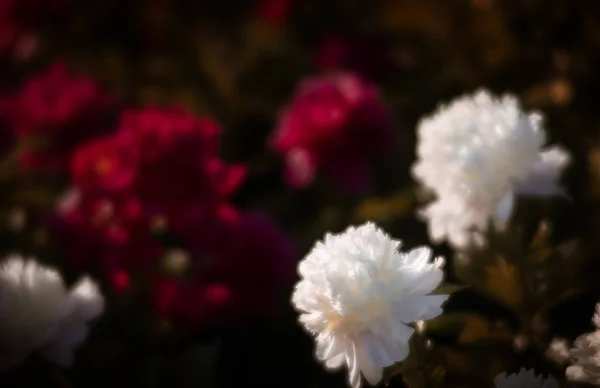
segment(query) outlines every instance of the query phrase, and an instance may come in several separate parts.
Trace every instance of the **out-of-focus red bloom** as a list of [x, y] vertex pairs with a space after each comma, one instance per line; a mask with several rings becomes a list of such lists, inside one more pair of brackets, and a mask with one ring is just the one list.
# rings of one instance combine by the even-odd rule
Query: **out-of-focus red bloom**
[[207, 203], [201, 199], [177, 210], [179, 210], [170, 221], [170, 227], [176, 234], [184, 239], [188, 248], [193, 252], [200, 254], [204, 257], [213, 256], [217, 250], [221, 249], [223, 242], [227, 240], [231, 235], [231, 226], [239, 222], [240, 214], [238, 210], [228, 203], [224, 202], [218, 203]]
[[[266, 215], [256, 212], [241, 212], [232, 208], [224, 209], [210, 217], [200, 220], [194, 231], [198, 233], [209, 232], [208, 238], [203, 234], [188, 236], [193, 255], [196, 272], [191, 279], [180, 281], [172, 279], [162, 279], [157, 283], [155, 299], [156, 306], [159, 312], [183, 323], [194, 326], [207, 324], [216, 319], [239, 319], [257, 314], [261, 315], [273, 313], [277, 305], [279, 295], [285, 294], [285, 287], [291, 285], [294, 279], [297, 260], [297, 254], [290, 238]], [[207, 244], [194, 243], [194, 240], [208, 240]], [[212, 232], [216, 226], [217, 232]]]
[[66, 199], [58, 210], [58, 219], [53, 228], [58, 237], [68, 244], [68, 257], [71, 262], [83, 268], [101, 268], [112, 274], [128, 271], [143, 271], [154, 265], [162, 252], [162, 248], [154, 239], [151, 232], [150, 221], [143, 212], [139, 199], [131, 195], [114, 196], [110, 197], [83, 196], [81, 192], [74, 191], [70, 194], [76, 198]]
[[183, 281], [165, 277], [161, 277], [155, 282], [154, 295], [154, 306], [157, 313], [163, 317], [167, 317], [180, 324], [190, 327], [195, 327], [205, 325], [208, 323], [214, 323], [221, 314], [223, 314], [230, 302], [231, 295], [227, 286], [218, 283], [206, 284], [195, 281]]
[[257, 14], [260, 19], [268, 22], [275, 25], [278, 25], [284, 22], [288, 17], [290, 13], [292, 6], [292, 0], [259, 0], [259, 6], [258, 4]]
[[227, 164], [218, 156], [220, 129], [216, 123], [208, 118], [196, 118], [179, 108], [161, 109], [157, 108], [123, 111], [117, 132], [109, 136], [93, 141], [78, 148], [74, 154], [71, 165], [73, 182], [78, 188], [91, 195], [128, 191], [134, 193], [141, 202], [145, 210], [155, 215], [176, 217], [179, 209], [200, 201], [206, 206], [211, 207], [233, 195], [245, 178], [246, 170], [244, 166]]
[[131, 283], [130, 275], [125, 269], [116, 268], [108, 271], [108, 276], [110, 284], [114, 290], [118, 293], [123, 293], [129, 290]]
[[229, 165], [222, 161], [218, 154], [220, 143], [220, 129], [214, 121], [206, 117], [196, 118], [181, 109], [175, 108], [165, 109], [149, 108], [142, 110], [124, 112], [122, 116], [120, 131], [131, 134], [140, 149], [141, 164], [136, 185], [136, 190], [148, 205], [154, 207], [158, 211], [164, 211], [169, 205], [193, 202], [201, 198], [209, 202], [230, 196], [237, 190], [245, 177], [246, 168], [238, 165]]
[[236, 222], [231, 225], [230, 237], [225, 240], [212, 268], [217, 279], [229, 286], [232, 294], [232, 315], [263, 314], [273, 312], [283, 288], [291, 284], [296, 275], [297, 254], [293, 242], [267, 215], [259, 212], [247, 212], [241, 214]]
[[315, 61], [318, 68], [322, 71], [345, 70], [355, 72], [361, 76], [370, 79], [377, 79], [390, 72], [394, 67], [394, 62], [390, 54], [380, 45], [364, 39], [352, 38], [348, 38], [336, 35], [327, 35], [321, 42], [317, 50], [315, 57]]
[[99, 139], [93, 140], [76, 149], [71, 162], [73, 184], [86, 193], [92, 193], [93, 195], [119, 192], [123, 192], [131, 188], [137, 177], [139, 165], [139, 149], [130, 134], [121, 132], [114, 135]]
[[[240, 185], [245, 175], [245, 167], [225, 163], [219, 156], [220, 128], [210, 118], [195, 118], [185, 111], [177, 108], [148, 108], [123, 112], [116, 132], [81, 145], [75, 151], [71, 161], [71, 180], [79, 196], [60, 209], [64, 239], [68, 244], [71, 260], [84, 266], [101, 265], [117, 290], [126, 288], [123, 274], [145, 270], [154, 266], [163, 249], [153, 240], [152, 231], [156, 218], [163, 219], [170, 228], [184, 238], [202, 242], [202, 248], [208, 245], [207, 239], [214, 243], [226, 228], [217, 224], [202, 230], [201, 238], [189, 232], [197, 230], [199, 220], [211, 219], [227, 220], [225, 203]], [[93, 251], [86, 253], [86, 247], [94, 247]]]
[[67, 167], [69, 159], [75, 147], [83, 142], [107, 132], [107, 128], [102, 121], [113, 103], [112, 99], [100, 89], [99, 85], [87, 77], [70, 75], [64, 63], [56, 63], [42, 73], [32, 76], [15, 94], [4, 99], [1, 114], [9, 120], [18, 137], [25, 140], [34, 138], [43, 143], [24, 156], [22, 162], [25, 167], [61, 170]]
[[393, 137], [393, 126], [389, 112], [380, 97], [376, 88], [353, 73], [339, 73], [317, 78], [310, 78], [302, 82], [290, 106], [283, 112], [278, 126], [271, 140], [271, 147], [277, 152], [285, 156], [285, 180], [291, 187], [302, 188], [310, 184], [317, 171], [321, 171], [342, 188], [351, 191], [360, 191], [368, 187], [370, 180], [368, 165], [370, 159], [391, 149]]

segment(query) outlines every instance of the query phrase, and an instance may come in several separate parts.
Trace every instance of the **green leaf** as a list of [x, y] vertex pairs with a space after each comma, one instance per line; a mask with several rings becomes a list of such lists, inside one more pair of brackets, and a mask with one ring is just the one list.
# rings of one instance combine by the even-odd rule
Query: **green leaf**
[[431, 320], [425, 322], [425, 334], [452, 335], [456, 336], [459, 343], [464, 344], [499, 342], [511, 342], [515, 334], [506, 329], [500, 327], [496, 327], [485, 317], [477, 314], [465, 313], [452, 313], [437, 317]]
[[521, 273], [521, 269], [511, 260], [506, 256], [499, 253], [488, 253], [481, 261], [479, 256], [468, 256], [464, 255], [456, 257], [454, 261], [454, 272], [459, 279], [481, 293], [491, 298], [511, 310], [517, 312], [521, 311], [525, 302], [525, 287], [522, 282]]
[[450, 295], [465, 289], [469, 287], [468, 285], [464, 285], [448, 283], [445, 283], [440, 286], [430, 294], [435, 295]]

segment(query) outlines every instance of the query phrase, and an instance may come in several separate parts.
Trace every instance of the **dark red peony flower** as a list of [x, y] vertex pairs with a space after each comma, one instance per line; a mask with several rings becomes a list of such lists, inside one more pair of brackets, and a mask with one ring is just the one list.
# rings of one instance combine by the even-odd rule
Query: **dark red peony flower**
[[279, 301], [279, 296], [287, 293], [282, 291], [294, 281], [296, 273], [296, 268], [298, 256], [293, 242], [289, 236], [285, 234], [273, 220], [265, 214], [260, 212], [242, 212], [236, 221], [230, 225], [230, 235], [223, 243], [214, 262], [212, 269], [216, 278], [222, 283], [229, 287], [231, 294], [231, 307], [233, 316], [243, 316], [255, 314], [269, 314], [274, 312]]
[[108, 132], [108, 127], [104, 125], [106, 115], [114, 101], [90, 78], [70, 75], [64, 64], [58, 63], [41, 73], [32, 77], [13, 95], [8, 97], [3, 101], [1, 114], [9, 120], [18, 137], [30, 145], [35, 142], [35, 147], [23, 157], [22, 163], [24, 167], [61, 170], [66, 168], [72, 152], [79, 144]]
[[71, 164], [72, 183], [85, 193], [93, 195], [124, 192], [132, 189], [138, 175], [139, 163], [139, 148], [130, 134], [121, 132], [114, 135], [90, 141], [75, 150]]
[[174, 108], [164, 109], [150, 108], [148, 109], [124, 112], [122, 117], [120, 131], [131, 134], [139, 146], [141, 163], [135, 188], [146, 204], [157, 212], [167, 212], [171, 206], [194, 202], [201, 198], [208, 204], [228, 197], [237, 190], [245, 177], [246, 167], [228, 164], [221, 160], [218, 154], [220, 143], [220, 129], [214, 121], [208, 118], [195, 118], [182, 109]]
[[186, 241], [191, 250], [193, 273], [189, 279], [182, 280], [170, 279], [161, 279], [156, 285], [155, 303], [159, 313], [189, 325], [203, 325], [229, 319], [235, 321], [252, 316], [275, 313], [279, 301], [278, 296], [287, 294], [286, 287], [291, 286], [295, 277], [297, 253], [291, 240], [267, 215], [256, 212], [242, 212], [231, 207], [224, 206], [217, 212], [197, 218], [195, 227], [191, 227]]
[[160, 315], [170, 319], [179, 324], [192, 328], [206, 325], [212, 323], [216, 323], [219, 317], [223, 314], [230, 302], [231, 294], [227, 286], [217, 283], [212, 283], [206, 284], [193, 281], [185, 281], [164, 277], [159, 277], [154, 284], [154, 303], [155, 311]]
[[128, 194], [109, 197], [85, 195], [75, 189], [64, 197], [58, 209], [53, 229], [57, 237], [66, 244], [70, 262], [82, 268], [96, 268], [104, 272], [108, 275], [121, 274], [125, 271], [144, 271], [150, 268], [156, 263], [162, 252], [162, 248], [152, 235], [151, 222], [143, 211], [141, 203], [135, 196]]
[[[196, 118], [178, 108], [150, 108], [123, 112], [118, 130], [110, 135], [90, 141], [76, 148], [71, 161], [71, 181], [78, 196], [71, 196], [59, 210], [64, 225], [62, 229], [69, 247], [71, 260], [84, 266], [100, 265], [110, 279], [115, 289], [126, 289], [131, 274], [153, 268], [163, 250], [151, 235], [158, 220], [182, 238], [200, 244], [204, 252], [213, 243], [223, 244], [223, 235], [227, 230], [225, 223], [228, 206], [224, 205], [229, 197], [237, 190], [245, 175], [245, 167], [226, 164], [218, 155], [220, 130], [215, 122], [207, 118]], [[203, 221], [210, 218], [221, 223], [209, 226]], [[89, 252], [85, 251], [85, 246], [94, 248]]]
[[272, 149], [285, 156], [285, 180], [292, 187], [300, 188], [308, 186], [317, 172], [321, 171], [342, 188], [351, 191], [360, 191], [368, 187], [370, 180], [368, 164], [371, 159], [382, 153], [390, 151], [393, 138], [393, 127], [390, 115], [374, 86], [352, 73], [339, 73], [317, 78], [311, 78], [302, 82], [290, 106], [284, 111], [277, 128], [271, 140]]

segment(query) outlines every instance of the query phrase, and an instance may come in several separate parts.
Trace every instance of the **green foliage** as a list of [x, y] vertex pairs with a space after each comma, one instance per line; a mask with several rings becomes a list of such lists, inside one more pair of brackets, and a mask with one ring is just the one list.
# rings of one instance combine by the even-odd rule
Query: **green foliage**
[[406, 360], [388, 369], [387, 374], [388, 379], [399, 374], [408, 388], [446, 387], [455, 388], [488, 387], [492, 386], [493, 377], [504, 370], [506, 364], [504, 360], [510, 355], [511, 347], [486, 344], [465, 343], [449, 346], [436, 343], [425, 335], [414, 335], [410, 343], [410, 355]]
[[[456, 253], [450, 262], [451, 274], [462, 284], [445, 284], [436, 289], [435, 294], [451, 294], [449, 307], [443, 315], [417, 325], [419, 334], [411, 339], [411, 352], [407, 359], [388, 369], [388, 376], [401, 377], [410, 388], [433, 387], [492, 387], [495, 375], [505, 371], [517, 371], [520, 366], [543, 361], [548, 344], [556, 334], [548, 316], [550, 311], [572, 301], [579, 296], [597, 291], [597, 284], [586, 275], [584, 268], [590, 257], [589, 248], [580, 240], [562, 237], [553, 231], [551, 220], [540, 218], [539, 213], [547, 213], [548, 205], [538, 203], [537, 211], [531, 207], [518, 212], [509, 225], [499, 231], [491, 225], [483, 237], [484, 244], [473, 245]], [[502, 317], [488, 315], [473, 308], [453, 308], [452, 301], [460, 297], [468, 298], [475, 293], [505, 309]], [[565, 374], [547, 362], [545, 369], [557, 376]], [[561, 386], [566, 386], [567, 382], [559, 378]]]
[[453, 272], [460, 281], [470, 286], [479, 293], [495, 301], [514, 313], [520, 322], [520, 330], [537, 340], [542, 340], [546, 334], [545, 314], [552, 308], [590, 290], [591, 284], [584, 284], [580, 267], [586, 258], [578, 241], [569, 241], [556, 244], [551, 241], [551, 225], [549, 221], [541, 221], [530, 239], [524, 238], [525, 234], [516, 227], [510, 227], [503, 230], [494, 230], [491, 226], [486, 235], [486, 244], [482, 247], [472, 247], [464, 252], [457, 253], [453, 262]]

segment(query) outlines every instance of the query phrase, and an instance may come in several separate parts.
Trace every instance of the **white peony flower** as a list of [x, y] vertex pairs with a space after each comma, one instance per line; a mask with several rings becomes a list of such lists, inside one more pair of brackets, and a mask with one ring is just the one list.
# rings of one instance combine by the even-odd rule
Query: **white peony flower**
[[49, 360], [63, 366], [69, 366], [72, 362], [74, 348], [82, 342], [87, 335], [87, 322], [101, 314], [104, 301], [95, 283], [85, 276], [68, 292], [59, 273], [54, 269], [46, 267], [30, 259], [24, 259], [16, 254], [7, 258], [0, 266], [0, 370], [14, 366], [35, 351]]
[[593, 318], [593, 322], [597, 329], [596, 331], [579, 336], [574, 343], [574, 348], [569, 352], [574, 364], [566, 368], [566, 375], [569, 380], [594, 385], [600, 385], [600, 303], [596, 307], [596, 312]]
[[441, 106], [433, 115], [422, 120], [418, 128], [417, 160], [412, 169], [413, 176], [438, 198], [431, 207], [421, 212], [421, 216], [428, 221], [432, 240], [438, 242], [446, 239], [455, 246], [462, 246], [470, 241], [471, 231], [484, 231], [490, 219], [501, 225], [507, 221], [512, 212], [515, 194], [532, 195], [552, 195], [564, 193], [557, 181], [562, 171], [569, 162], [569, 153], [558, 147], [543, 149], [546, 140], [541, 117], [538, 113], [527, 114], [522, 111], [516, 98], [508, 95], [497, 99], [482, 89], [473, 95], [462, 96], [447, 105]]
[[535, 370], [527, 370], [522, 367], [518, 374], [514, 374], [508, 375], [504, 373], [499, 374], [494, 380], [495, 388], [558, 388], [558, 382], [554, 377], [550, 376], [545, 379], [540, 375], [536, 375]]
[[439, 257], [430, 263], [431, 251], [428, 247], [417, 248], [405, 253], [398, 251], [402, 241], [393, 240], [373, 223], [366, 223], [358, 227], [350, 227], [341, 234], [326, 234], [324, 241], [317, 242], [310, 252], [299, 264], [299, 273], [302, 278], [296, 286], [292, 298], [292, 302], [301, 315], [299, 320], [307, 330], [316, 337], [316, 356], [330, 369], [339, 368], [345, 364], [349, 371], [349, 383], [355, 388], [361, 385], [361, 373], [370, 384], [375, 384], [382, 378], [383, 368], [402, 360], [409, 354], [408, 342], [414, 330], [406, 325], [417, 320], [431, 319], [442, 313], [441, 305], [447, 300], [448, 295], [427, 295], [438, 287], [443, 278], [443, 258]]

